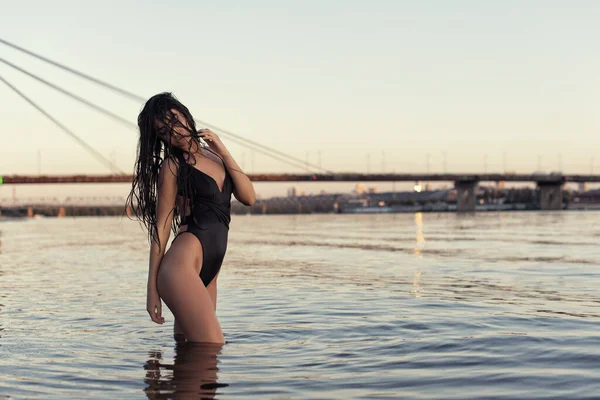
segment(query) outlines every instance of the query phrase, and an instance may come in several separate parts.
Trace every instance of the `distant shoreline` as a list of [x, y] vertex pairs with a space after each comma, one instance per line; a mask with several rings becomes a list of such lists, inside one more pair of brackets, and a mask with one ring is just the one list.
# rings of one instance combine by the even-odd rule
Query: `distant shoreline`
[[[9, 221], [13, 220], [89, 216], [120, 216], [127, 217], [123, 206], [69, 207], [47, 206], [36, 206], [28, 207], [20, 206], [18, 207], [4, 207], [0, 209], [0, 221]], [[423, 213], [457, 213], [455, 205], [448, 205], [447, 207], [427, 205], [423, 206], [375, 207], [359, 207], [336, 211], [313, 211], [305, 210], [295, 211], [290, 210], [275, 212], [263, 212], [259, 209], [245, 207], [241, 205], [235, 209], [232, 208], [232, 215], [264, 215], [337, 214], [349, 215], [356, 214], [400, 214]], [[542, 211], [547, 212], [532, 204], [496, 205], [478, 205], [473, 213], [513, 212], [518, 211], [529, 212]], [[600, 211], [600, 203], [576, 203], [569, 205], [561, 210], [555, 210], [550, 212], [573, 211]]]

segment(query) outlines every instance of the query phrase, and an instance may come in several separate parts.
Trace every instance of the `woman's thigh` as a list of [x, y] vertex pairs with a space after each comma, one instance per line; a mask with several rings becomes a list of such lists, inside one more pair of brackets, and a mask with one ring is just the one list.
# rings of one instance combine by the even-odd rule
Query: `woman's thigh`
[[[186, 248], [190, 239], [196, 239], [190, 235], [182, 235], [188, 237], [179, 237], [173, 244], [161, 262], [157, 279], [157, 285], [159, 294], [164, 302], [169, 308], [175, 317], [187, 341], [224, 343], [224, 338], [216, 316], [213, 303], [207, 289], [202, 282], [199, 276], [198, 263], [202, 263], [201, 250], [193, 252]], [[190, 257], [190, 253], [195, 253], [196, 257]]]
[[209, 284], [207, 287], [207, 290], [211, 299], [215, 311], [216, 311], [217, 303], [217, 279], [220, 272], [220, 270], [215, 277]]
[[[217, 280], [219, 272], [207, 287], [207, 290], [215, 311], [217, 306]], [[181, 336], [178, 336], [183, 334], [183, 331], [179, 323], [175, 317], [173, 329], [176, 336], [176, 339], [182, 340]]]

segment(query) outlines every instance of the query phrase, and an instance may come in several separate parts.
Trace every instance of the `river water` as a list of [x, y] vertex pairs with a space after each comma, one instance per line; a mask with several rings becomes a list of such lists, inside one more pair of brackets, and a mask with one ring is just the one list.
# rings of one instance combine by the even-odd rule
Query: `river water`
[[0, 398], [80, 399], [253, 398], [270, 399], [364, 399], [387, 398], [422, 399], [600, 399], [600, 212], [488, 212], [474, 215], [438, 214], [233, 216], [228, 252], [220, 275], [217, 313], [227, 341], [222, 347], [199, 344], [176, 346], [172, 336], [173, 315], [164, 307], [165, 325], [152, 324], [145, 310], [148, 246], [145, 234], [137, 223], [123, 218], [48, 218], [0, 222]]

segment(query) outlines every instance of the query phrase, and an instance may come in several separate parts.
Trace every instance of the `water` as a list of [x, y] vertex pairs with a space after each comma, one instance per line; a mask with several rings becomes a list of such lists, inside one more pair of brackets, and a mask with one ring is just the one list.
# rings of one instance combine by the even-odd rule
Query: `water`
[[472, 216], [448, 214], [233, 216], [228, 252], [219, 279], [218, 314], [227, 342], [224, 346], [176, 346], [172, 338], [173, 317], [165, 306], [165, 325], [152, 324], [145, 310], [147, 243], [143, 232], [135, 222], [117, 218], [74, 218], [0, 222], [0, 398], [52, 398], [142, 399], [191, 398], [346, 399], [350, 398], [465, 399], [600, 399], [600, 291], [600, 212], [521, 213], [483, 213]]

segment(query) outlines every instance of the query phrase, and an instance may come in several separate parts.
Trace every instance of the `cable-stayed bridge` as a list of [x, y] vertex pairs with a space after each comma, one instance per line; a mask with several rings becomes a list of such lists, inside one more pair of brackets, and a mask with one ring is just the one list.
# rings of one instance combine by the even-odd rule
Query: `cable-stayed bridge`
[[[448, 181], [453, 182], [457, 192], [457, 209], [462, 212], [475, 210], [476, 188], [479, 182], [535, 182], [540, 190], [540, 208], [546, 210], [562, 209], [562, 187], [566, 182], [583, 183], [593, 183], [600, 182], [600, 175], [524, 174], [404, 174], [382, 174], [338, 173], [300, 159], [281, 151], [249, 139], [204, 121], [196, 120], [199, 125], [207, 127], [233, 142], [306, 172], [295, 174], [248, 174], [251, 180], [257, 182], [353, 182], [368, 181], [389, 182]], [[104, 165], [111, 173], [104, 175], [41, 175], [37, 176], [13, 175], [0, 176], [0, 184], [97, 183], [131, 183], [132, 176], [123, 172], [120, 168], [84, 140], [4, 77], [0, 76], [0, 80], [12, 91], [46, 117], [81, 146], [86, 151]], [[12, 62], [0, 57], [0, 62], [84, 105], [132, 130], [137, 130], [136, 124], [99, 105], [39, 76]], [[145, 102], [146, 98], [72, 68], [0, 38], [0, 43], [102, 87], [137, 102]]]

